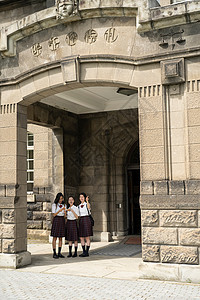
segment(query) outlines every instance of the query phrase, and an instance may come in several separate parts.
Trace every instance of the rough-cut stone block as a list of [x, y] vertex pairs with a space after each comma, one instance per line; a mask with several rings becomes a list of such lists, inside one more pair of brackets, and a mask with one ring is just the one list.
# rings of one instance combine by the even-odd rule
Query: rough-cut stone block
[[2, 210], [0, 210], [0, 224], [2, 221]]
[[46, 213], [44, 212], [33, 212], [33, 220], [46, 220]]
[[180, 244], [183, 245], [196, 246], [200, 246], [200, 228], [190, 229], [186, 229], [184, 228], [179, 230], [179, 234]]
[[15, 239], [3, 239], [2, 242], [2, 252], [5, 253], [15, 253]]
[[148, 195], [148, 194], [152, 195], [153, 193], [153, 182], [151, 181], [141, 181], [140, 186], [140, 190], [141, 194], [145, 194]]
[[0, 238], [0, 254], [2, 251], [2, 240]]
[[27, 220], [32, 220], [33, 218], [33, 211], [27, 211]]
[[16, 216], [15, 211], [14, 209], [6, 209], [4, 210], [3, 211], [3, 223], [15, 223], [15, 214]]
[[175, 228], [158, 228], [144, 227], [142, 231], [143, 243], [146, 244], [163, 244], [176, 245], [177, 243], [177, 229]]
[[184, 184], [184, 182], [182, 181], [169, 181], [169, 194], [171, 195], [175, 195], [179, 194], [183, 195], [185, 191]]
[[196, 194], [200, 195], [200, 180], [192, 180], [188, 181], [185, 181], [185, 186], [187, 196], [188, 195]]
[[27, 205], [27, 210], [30, 211], [42, 211], [43, 205], [42, 207], [42, 203], [38, 203], [34, 204], [30, 203]]
[[173, 246], [161, 246], [161, 262], [165, 263], [169, 263], [188, 264], [198, 264], [198, 252], [197, 247], [193, 247]]
[[141, 195], [140, 198], [140, 208], [148, 210], [149, 209], [191, 209], [191, 207], [194, 209], [200, 209], [200, 195]]
[[51, 221], [43, 221], [43, 229], [46, 230], [51, 230], [51, 225], [52, 227]]
[[36, 194], [35, 197], [35, 201], [38, 202], [52, 202], [54, 198], [55, 197], [51, 194]]
[[44, 202], [43, 205], [43, 211], [51, 212], [52, 208], [52, 204], [47, 202]]
[[42, 229], [43, 223], [42, 221], [37, 221], [33, 220], [35, 221], [28, 220], [27, 223], [27, 228], [30, 229]]
[[141, 218], [142, 226], [158, 226], [159, 219], [158, 216], [158, 211], [156, 210], [142, 210], [141, 213]]
[[161, 211], [159, 212], [160, 218], [160, 226], [173, 227], [196, 227], [197, 225], [197, 211], [181, 210], [169, 210], [165, 211]]
[[159, 256], [160, 251], [160, 247], [157, 245], [143, 245], [142, 250], [142, 255], [143, 261], [155, 262], [159, 262], [160, 260], [160, 254]]
[[15, 225], [5, 224], [0, 224], [0, 238], [10, 239], [15, 238], [15, 236], [16, 230]]
[[167, 195], [168, 193], [168, 182], [166, 181], [155, 181], [154, 184], [154, 194], [157, 195]]

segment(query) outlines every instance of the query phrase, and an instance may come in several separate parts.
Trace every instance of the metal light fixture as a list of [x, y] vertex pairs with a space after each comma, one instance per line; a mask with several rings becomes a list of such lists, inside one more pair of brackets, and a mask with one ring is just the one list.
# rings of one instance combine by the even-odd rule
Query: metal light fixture
[[137, 94], [139, 92], [135, 89], [121, 88], [120, 87], [117, 91], [117, 93], [127, 96], [130, 96], [134, 94]]

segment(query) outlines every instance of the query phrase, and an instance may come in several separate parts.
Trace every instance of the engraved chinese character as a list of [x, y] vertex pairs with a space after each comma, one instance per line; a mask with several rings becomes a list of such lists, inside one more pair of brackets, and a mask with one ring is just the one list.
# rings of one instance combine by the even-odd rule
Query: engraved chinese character
[[69, 46], [74, 46], [76, 44], [78, 37], [77, 33], [75, 32], [70, 32], [66, 37], [66, 41]]
[[49, 48], [53, 51], [57, 50], [59, 48], [60, 42], [58, 38], [56, 37], [52, 37], [49, 41]]
[[89, 29], [85, 34], [85, 42], [91, 44], [96, 42], [98, 35], [96, 31], [92, 29]]
[[117, 32], [115, 28], [111, 27], [112, 28], [107, 29], [104, 35], [104, 37], [108, 43], [112, 43], [116, 41], [118, 37], [118, 36]]
[[32, 54], [36, 57], [38, 57], [42, 52], [42, 47], [40, 43], [38, 43], [34, 44], [31, 48], [32, 50]]

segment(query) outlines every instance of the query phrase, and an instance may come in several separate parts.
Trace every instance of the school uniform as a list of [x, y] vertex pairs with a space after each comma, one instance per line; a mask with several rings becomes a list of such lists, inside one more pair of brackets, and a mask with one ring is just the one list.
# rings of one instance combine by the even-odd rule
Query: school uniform
[[79, 236], [82, 237], [86, 237], [93, 236], [93, 229], [91, 223], [90, 217], [89, 216], [89, 212], [87, 207], [87, 203], [85, 201], [82, 205], [82, 203], [78, 206], [79, 210], [79, 217], [80, 215], [79, 224]]
[[[67, 211], [67, 217], [66, 230], [65, 239], [69, 241], [78, 241], [78, 229], [76, 217], [74, 215], [72, 211]], [[70, 208], [77, 214], [75, 215], [79, 216], [79, 212], [78, 208], [74, 205]]]
[[[53, 221], [51, 231], [51, 236], [56, 237], [65, 237], [65, 219], [64, 217], [65, 213], [63, 209], [62, 211], [57, 214], [53, 219]], [[57, 213], [60, 209], [64, 207], [66, 208], [66, 205], [60, 204], [58, 203], [56, 206], [55, 202], [52, 206], [52, 212], [53, 214]]]

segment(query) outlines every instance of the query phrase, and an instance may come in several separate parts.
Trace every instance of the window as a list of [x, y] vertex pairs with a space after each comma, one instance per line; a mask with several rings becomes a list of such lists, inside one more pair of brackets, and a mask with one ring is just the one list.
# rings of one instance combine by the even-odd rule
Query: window
[[33, 194], [34, 178], [34, 137], [32, 133], [28, 132], [27, 135], [27, 194]]

